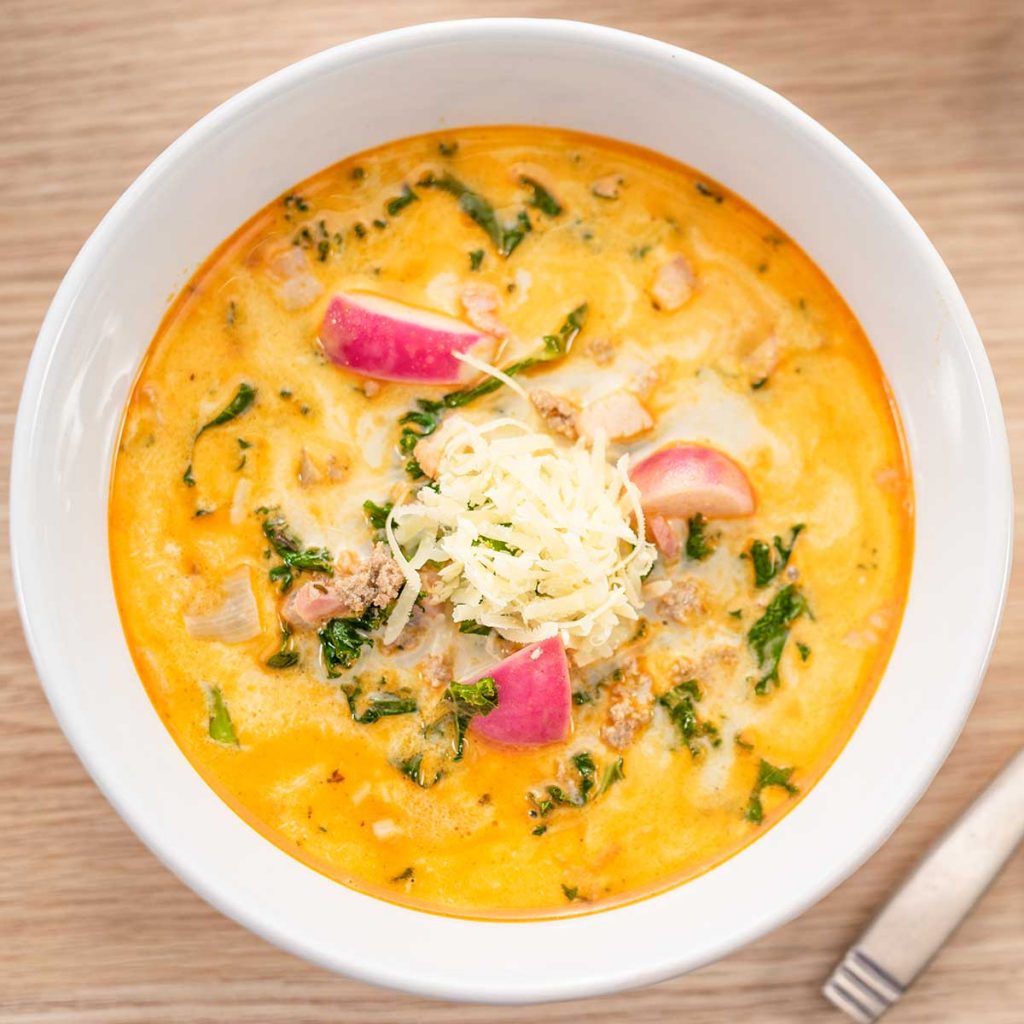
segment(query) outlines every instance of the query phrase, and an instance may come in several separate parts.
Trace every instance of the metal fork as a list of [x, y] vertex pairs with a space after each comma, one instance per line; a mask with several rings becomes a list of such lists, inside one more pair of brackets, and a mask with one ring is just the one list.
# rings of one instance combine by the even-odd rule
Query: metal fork
[[1024, 748], [1006, 766], [921, 861], [833, 971], [823, 989], [824, 996], [859, 1024], [872, 1024], [896, 1002], [928, 964], [981, 897], [1024, 838]]

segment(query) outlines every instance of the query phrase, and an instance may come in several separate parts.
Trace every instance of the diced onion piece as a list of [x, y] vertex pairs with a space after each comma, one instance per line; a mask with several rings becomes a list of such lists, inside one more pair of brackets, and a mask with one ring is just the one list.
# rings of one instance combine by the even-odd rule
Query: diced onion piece
[[223, 585], [224, 599], [220, 607], [211, 613], [203, 615], [184, 614], [184, 622], [189, 635], [195, 638], [215, 640], [231, 644], [243, 642], [254, 638], [260, 634], [259, 612], [252, 588], [249, 569], [243, 566], [225, 579]]
[[248, 509], [250, 494], [252, 487], [252, 480], [246, 477], [242, 477], [237, 481], [229, 514], [230, 524], [235, 525], [240, 525], [248, 514]]

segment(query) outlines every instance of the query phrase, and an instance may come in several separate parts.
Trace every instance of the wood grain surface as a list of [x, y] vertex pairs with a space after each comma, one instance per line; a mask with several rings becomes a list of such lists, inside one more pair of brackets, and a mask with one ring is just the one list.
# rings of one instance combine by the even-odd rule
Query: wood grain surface
[[[299, 58], [346, 39], [419, 21], [502, 14], [579, 18], [657, 36], [724, 61], [784, 93], [845, 140], [886, 179], [935, 241], [967, 297], [995, 367], [1006, 411], [1018, 480], [1024, 463], [1024, 9], [1022, 0], [872, 0], [844, 4], [827, 0], [574, 0], [509, 4], [462, 0], [312, 0], [308, 2], [149, 0], [0, 0], [0, 472], [5, 536], [11, 434], [22, 377], [41, 318], [68, 263], [108, 207], [144, 167], [186, 127], [241, 87]], [[822, 980], [889, 890], [1019, 744], [1024, 734], [1024, 578], [1018, 570], [988, 679], [959, 744], [922, 803], [874, 858], [818, 906], [774, 934], [696, 974], [632, 993], [581, 1002], [522, 1009], [450, 1005], [393, 994], [328, 974], [280, 952], [218, 914], [174, 878], [144, 849], [98, 793], [64, 740], [44, 700], [21, 636], [4, 547], [0, 621], [7, 653], [0, 664], [0, 1022], [241, 1022], [263, 1024], [302, 1022], [637, 1022], [840, 1022], [819, 994]], [[1018, 857], [890, 1019], [896, 1022], [998, 1024], [1024, 1021], [1024, 861]]]

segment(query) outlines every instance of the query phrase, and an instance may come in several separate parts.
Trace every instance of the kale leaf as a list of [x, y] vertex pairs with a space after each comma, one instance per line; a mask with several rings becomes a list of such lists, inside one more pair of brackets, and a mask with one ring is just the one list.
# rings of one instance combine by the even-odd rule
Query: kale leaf
[[281, 564], [270, 569], [269, 574], [271, 580], [279, 585], [281, 593], [289, 591], [296, 577], [305, 571], [333, 575], [333, 559], [327, 548], [304, 548], [301, 541], [290, 529], [283, 515], [276, 509], [260, 508], [259, 512], [264, 516], [262, 526], [263, 532], [273, 549], [281, 560]]
[[774, 787], [781, 788], [791, 795], [796, 794], [799, 790], [790, 780], [794, 771], [793, 767], [781, 768], [774, 766], [762, 758], [759, 766], [758, 775], [746, 807], [744, 811], [744, 816], [748, 821], [760, 825], [763, 821], [764, 813], [761, 795], [764, 789]]
[[528, 215], [524, 212], [519, 213], [516, 220], [508, 225], [502, 225], [491, 202], [446, 171], [439, 178], [429, 171], [418, 183], [421, 187], [441, 190], [457, 198], [461, 209], [480, 227], [486, 232], [500, 255], [508, 257], [532, 228]]
[[345, 697], [353, 720], [358, 724], [367, 725], [373, 724], [382, 718], [414, 713], [419, 709], [416, 699], [412, 695], [395, 693], [384, 690], [374, 691], [367, 694], [364, 708], [359, 711], [359, 698], [364, 694], [360, 683], [342, 684], [341, 690]]
[[688, 531], [685, 549], [687, 557], [692, 560], [703, 561], [715, 551], [718, 535], [710, 536], [706, 533], [707, 521], [703, 514], [698, 513], [688, 520]]
[[208, 734], [214, 741], [229, 746], [239, 746], [237, 735], [220, 687], [212, 686], [207, 690], [209, 709]]
[[295, 649], [292, 637], [292, 629], [286, 625], [282, 630], [281, 643], [278, 651], [265, 661], [267, 666], [276, 669], [284, 669], [293, 667], [299, 663], [300, 657], [299, 652]]
[[546, 188], [533, 178], [524, 175], [519, 178], [520, 183], [531, 189], [532, 195], [527, 204], [538, 209], [550, 217], [556, 217], [561, 214], [563, 207]]
[[[256, 391], [252, 386], [244, 382], [239, 385], [237, 392], [224, 409], [200, 428], [193, 439], [192, 446], [192, 452], [194, 457], [195, 446], [199, 439], [206, 431], [227, 423], [235, 419], [247, 410], [255, 402]], [[191, 456], [182, 478], [183, 482], [190, 487], [195, 486], [195, 479], [193, 471], [192, 458]]]
[[372, 644], [372, 637], [368, 634], [382, 623], [384, 611], [372, 607], [360, 618], [331, 618], [318, 632], [324, 664], [329, 678], [336, 678], [341, 675], [341, 670], [350, 668], [360, 657], [363, 647]]
[[[568, 352], [585, 323], [589, 306], [585, 303], [570, 312], [556, 334], [544, 336], [542, 350], [537, 354], [506, 366], [503, 371], [507, 376], [514, 376], [537, 365], [564, 357]], [[450, 393], [444, 396], [443, 403], [446, 408], [455, 408], [464, 406], [487, 394], [492, 393], [503, 386], [501, 381], [493, 377], [485, 380], [474, 387]]]
[[770, 687], [779, 684], [779, 664], [789, 633], [789, 628], [794, 621], [810, 610], [806, 599], [793, 583], [778, 592], [761, 617], [748, 631], [748, 644], [756, 656], [759, 669], [766, 670], [755, 686], [755, 691], [759, 696], [767, 693]]
[[657, 702], [665, 708], [671, 721], [676, 727], [685, 746], [693, 757], [699, 756], [703, 748], [697, 741], [702, 738], [708, 738], [714, 747], [720, 744], [719, 730], [712, 724], [701, 719], [695, 705], [702, 699], [703, 694], [696, 680], [690, 679], [679, 684], [659, 697]]
[[804, 524], [797, 524], [791, 528], [788, 547], [777, 534], [773, 539], [773, 547], [761, 540], [753, 540], [749, 554], [754, 570], [756, 588], [763, 588], [773, 581], [776, 577], [787, 565], [798, 537], [804, 529]]
[[464, 754], [466, 733], [472, 718], [478, 715], [486, 716], [498, 706], [498, 693], [495, 681], [492, 677], [487, 676], [473, 683], [464, 683], [452, 682], [446, 690], [443, 699], [453, 705], [452, 711], [455, 737], [453, 761], [461, 760]]

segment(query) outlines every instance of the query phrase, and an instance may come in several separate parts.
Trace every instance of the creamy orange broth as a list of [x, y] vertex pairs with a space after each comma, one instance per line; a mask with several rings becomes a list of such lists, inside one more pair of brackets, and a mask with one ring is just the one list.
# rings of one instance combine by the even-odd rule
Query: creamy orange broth
[[[911, 488], [896, 411], [874, 354], [854, 317], [820, 271], [794, 243], [742, 200], [685, 166], [609, 140], [538, 128], [494, 127], [404, 139], [330, 167], [257, 213], [208, 259], [174, 302], [150, 348], [129, 402], [115, 463], [110, 508], [111, 560], [126, 638], [153, 704], [195, 769], [248, 823], [282, 848], [344, 884], [415, 906], [474, 916], [530, 916], [577, 912], [628, 900], [692, 878], [752, 842], [800, 798], [776, 787], [763, 791], [763, 825], [744, 816], [761, 760], [794, 769], [791, 780], [805, 795], [848, 739], [875, 687], [899, 625], [911, 560]], [[501, 318], [514, 335], [500, 365], [533, 347], [583, 300], [590, 315], [568, 358], [520, 378], [579, 400], [648, 377], [645, 403], [656, 423], [653, 433], [611, 450], [644, 452], [677, 438], [713, 444], [743, 465], [759, 498], [754, 516], [708, 524], [722, 538], [711, 558], [658, 567], [653, 578], [700, 580], [706, 612], [681, 625], [647, 608], [648, 629], [629, 649], [660, 694], [685, 677], [698, 677], [704, 692], [697, 711], [719, 729], [723, 743], [691, 757], [662, 707], [622, 755], [625, 777], [587, 805], [532, 818], [526, 794], [556, 780], [571, 754], [587, 749], [602, 769], [619, 756], [599, 736], [607, 711], [607, 687], [573, 710], [574, 732], [565, 746], [505, 749], [470, 735], [465, 757], [433, 788], [421, 789], [391, 764], [419, 729], [419, 715], [404, 715], [365, 725], [354, 722], [337, 683], [386, 671], [429, 703], [438, 697], [416, 672], [425, 645], [390, 656], [378, 644], [337, 681], [325, 678], [313, 637], [299, 637], [300, 666], [276, 671], [264, 662], [278, 648], [280, 595], [270, 581], [258, 506], [279, 506], [302, 541], [350, 557], [368, 554], [373, 537], [360, 508], [408, 481], [396, 448], [398, 419], [418, 397], [438, 397], [451, 388], [385, 383], [378, 390], [323, 359], [316, 333], [331, 291], [354, 287], [459, 316], [458, 288], [470, 281], [498, 286]], [[783, 581], [757, 591], [745, 552], [754, 538], [786, 537], [795, 523], [806, 523], [789, 565], [814, 614], [795, 621], [780, 664], [781, 686], [761, 697], [753, 692], [757, 669], [745, 636]], [[417, 188], [419, 199], [389, 217], [384, 204], [429, 171], [450, 171], [493, 201], [507, 221], [523, 206], [522, 167], [548, 187], [565, 209], [554, 219], [528, 207], [534, 229], [506, 260], [449, 195]], [[236, 645], [189, 637], [182, 615], [217, 605], [223, 579], [248, 566], [260, 611], [262, 636]], [[699, 279], [695, 295], [675, 313], [656, 309], [646, 294], [659, 263], [676, 251], [685, 254]], [[301, 309], [286, 309], [274, 259], [295, 248], [307, 253], [308, 272], [323, 287]], [[207, 432], [195, 449], [193, 488], [181, 481], [196, 430], [227, 404], [242, 380], [257, 388], [256, 402], [233, 422]], [[219, 686], [241, 744], [236, 748], [210, 739], [207, 686]], [[479, 422], [507, 413], [530, 421], [529, 406], [506, 388], [465, 411]], [[757, 348], [774, 333], [780, 356], [760, 388]], [[614, 671], [616, 660], [575, 673], [574, 688], [585, 688]], [[593, 195], [594, 181], [621, 174], [617, 200]], [[599, 366], [587, 345], [610, 338], [615, 359]], [[477, 661], [487, 658], [484, 637], [458, 637]], [[299, 485], [303, 450], [318, 478]], [[485, 250], [481, 266], [471, 272], [469, 252]]]

